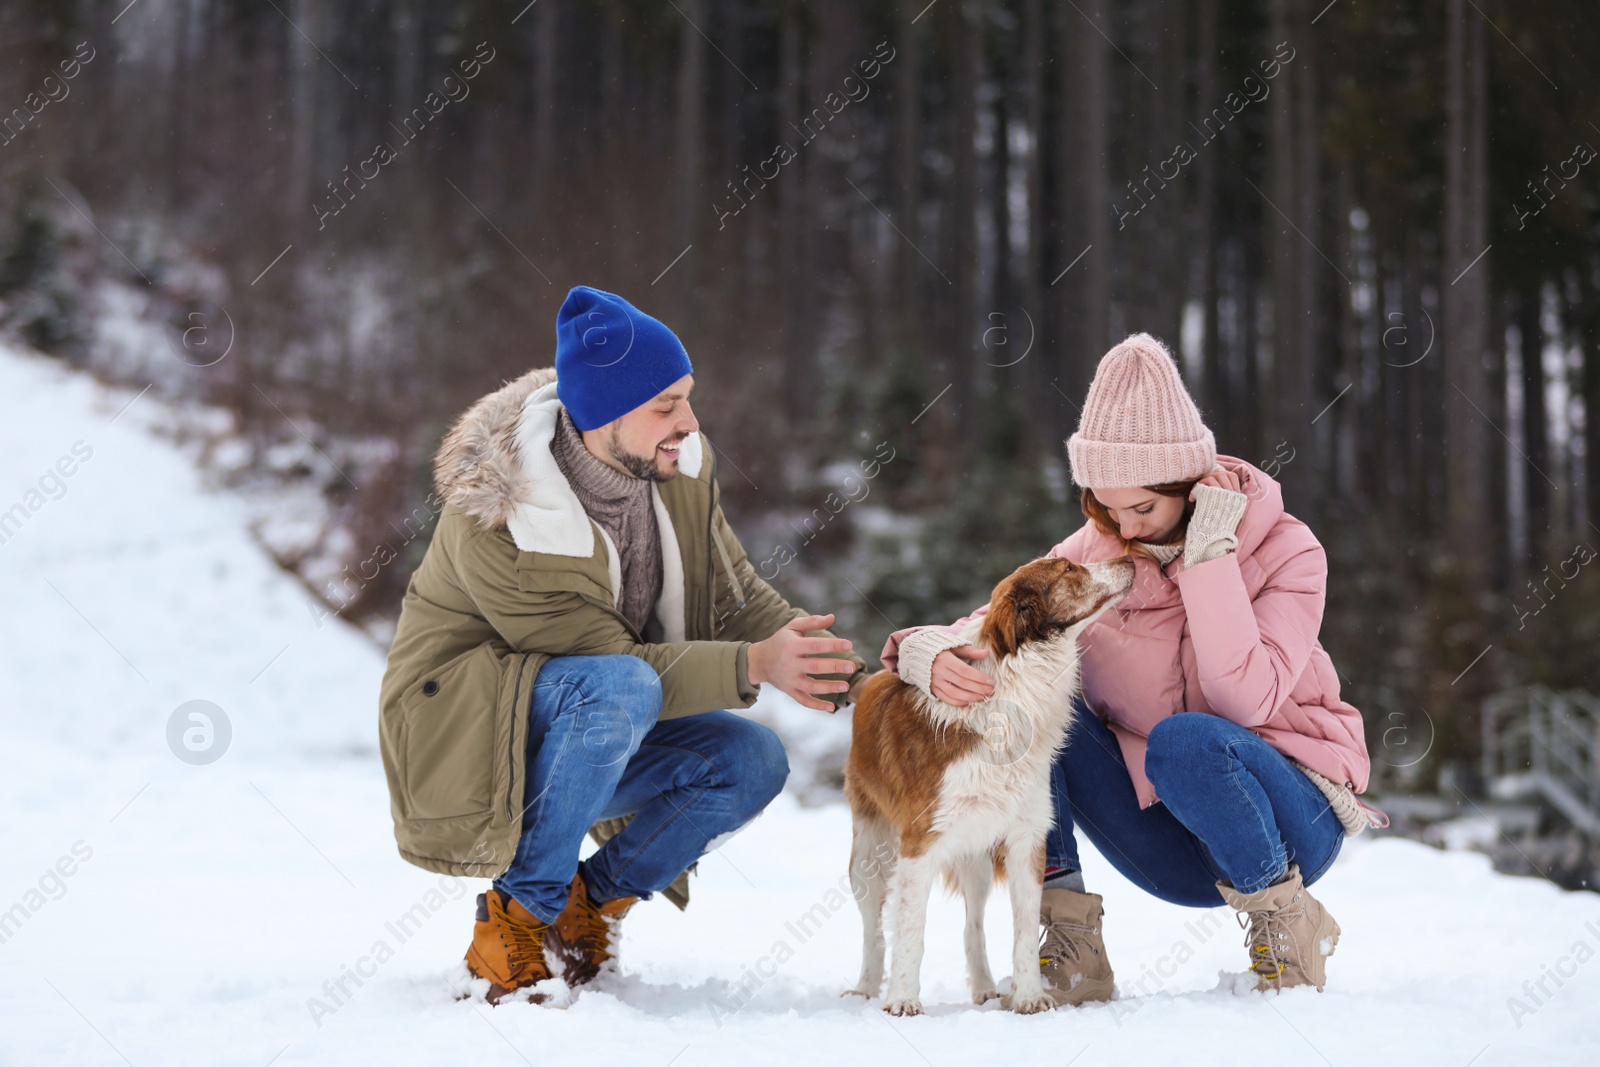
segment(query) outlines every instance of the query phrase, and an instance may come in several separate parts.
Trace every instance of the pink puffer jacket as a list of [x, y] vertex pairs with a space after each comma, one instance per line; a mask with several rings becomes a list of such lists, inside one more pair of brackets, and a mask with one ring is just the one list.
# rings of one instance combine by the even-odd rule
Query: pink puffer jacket
[[[1323, 548], [1305, 524], [1285, 513], [1279, 483], [1251, 464], [1221, 455], [1217, 461], [1238, 475], [1250, 500], [1238, 528], [1238, 550], [1186, 570], [1180, 557], [1163, 572], [1154, 561], [1137, 556], [1134, 588], [1122, 602], [1106, 612], [1081, 638], [1084, 699], [1117, 736], [1143, 808], [1159, 800], [1144, 773], [1145, 742], [1152, 728], [1165, 717], [1184, 711], [1210, 712], [1248, 728], [1288, 756], [1359, 793], [1367, 788], [1370, 766], [1360, 711], [1340, 699], [1340, 679], [1317, 637], [1324, 609], [1328, 565]], [[1123, 556], [1121, 545], [1088, 523], [1048, 553], [1084, 564]], [[923, 627], [910, 627], [891, 634], [881, 656], [885, 668], [896, 670], [901, 639]], [[953, 630], [987, 611], [987, 603], [970, 617], [940, 629]]]

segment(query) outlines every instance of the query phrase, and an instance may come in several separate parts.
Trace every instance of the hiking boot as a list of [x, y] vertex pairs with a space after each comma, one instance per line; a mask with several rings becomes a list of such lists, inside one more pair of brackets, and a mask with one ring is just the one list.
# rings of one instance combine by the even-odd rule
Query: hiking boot
[[1048, 994], [1057, 1006], [1081, 1004], [1092, 1001], [1110, 1001], [1113, 991], [1113, 972], [1106, 954], [1102, 933], [1103, 897], [1097, 894], [1081, 893], [1066, 889], [1044, 889], [1041, 900], [1041, 921], [1043, 928], [1040, 949], [1041, 974]]
[[625, 896], [599, 904], [590, 898], [581, 866], [571, 884], [568, 902], [553, 924], [553, 948], [562, 965], [562, 976], [570, 987], [590, 982], [613, 957], [613, 940], [619, 922], [640, 898], [636, 896]]
[[1334, 952], [1341, 930], [1325, 908], [1305, 889], [1298, 864], [1291, 864], [1284, 880], [1251, 894], [1243, 894], [1221, 881], [1217, 886], [1226, 902], [1242, 914], [1238, 917], [1242, 929], [1248, 924], [1246, 943], [1252, 959], [1251, 968], [1260, 990], [1283, 989], [1312, 984], [1320, 991], [1325, 986], [1326, 958]]
[[[552, 977], [545, 955], [544, 937], [551, 924], [541, 921], [510, 896], [497, 889], [490, 889], [487, 893], [478, 895], [476, 920], [472, 942], [464, 958], [472, 976], [490, 981], [487, 1002], [493, 1006], [508, 994]], [[530, 999], [534, 1004], [548, 999], [544, 994], [534, 993]]]

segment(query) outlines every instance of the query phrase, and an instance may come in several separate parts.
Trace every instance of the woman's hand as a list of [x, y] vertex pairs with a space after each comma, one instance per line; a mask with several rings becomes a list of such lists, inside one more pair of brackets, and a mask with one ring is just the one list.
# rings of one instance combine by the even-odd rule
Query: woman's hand
[[[1242, 492], [1242, 484], [1237, 474], [1218, 466], [1197, 481], [1196, 486], [1206, 485], [1237, 492]], [[1190, 489], [1189, 500], [1195, 500], [1194, 490]]]
[[[1236, 550], [1239, 544], [1238, 528], [1248, 506], [1249, 498], [1242, 490], [1242, 482], [1238, 475], [1219, 466], [1197, 482], [1189, 496], [1195, 503], [1185, 536], [1183, 560], [1186, 571]], [[1203, 485], [1213, 491], [1203, 494], [1198, 491]]]
[[994, 693], [993, 678], [965, 661], [986, 658], [990, 651], [974, 645], [964, 645], [941, 652], [934, 660], [929, 686], [934, 696], [947, 704], [962, 706], [987, 698]]

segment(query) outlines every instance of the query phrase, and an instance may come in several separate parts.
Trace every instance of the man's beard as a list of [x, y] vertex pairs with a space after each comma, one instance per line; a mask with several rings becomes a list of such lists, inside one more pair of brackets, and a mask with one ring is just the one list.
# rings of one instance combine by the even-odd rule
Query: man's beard
[[612, 457], [632, 475], [639, 478], [657, 482], [666, 482], [676, 476], [676, 471], [663, 473], [656, 462], [654, 449], [650, 456], [640, 456], [626, 451], [620, 443], [618, 434], [614, 428], [606, 446]]

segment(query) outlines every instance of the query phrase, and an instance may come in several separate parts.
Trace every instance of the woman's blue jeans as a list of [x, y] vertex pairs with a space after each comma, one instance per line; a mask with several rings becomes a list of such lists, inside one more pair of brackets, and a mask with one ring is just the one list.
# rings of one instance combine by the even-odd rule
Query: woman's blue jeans
[[1079, 700], [1077, 715], [1051, 775], [1055, 825], [1047, 840], [1047, 866], [1069, 870], [1081, 870], [1074, 830], [1079, 828], [1120, 873], [1151, 894], [1181, 906], [1212, 907], [1224, 903], [1215, 883], [1222, 880], [1248, 895], [1282, 878], [1290, 862], [1298, 862], [1306, 885], [1316, 881], [1335, 860], [1343, 841], [1344, 829], [1317, 786], [1277, 750], [1249, 730], [1210, 713], [1184, 712], [1165, 718], [1150, 732], [1144, 770], [1162, 800], [1142, 810], [1116, 736]]
[[585, 834], [596, 821], [630, 814], [634, 818], [583, 864], [589, 892], [600, 902], [633, 894], [644, 898], [665, 887], [722, 839], [752, 820], [781, 790], [789, 771], [784, 745], [770, 729], [724, 710], [658, 721], [663, 692], [655, 668], [631, 655], [553, 657], [540, 668], [531, 699], [522, 831], [512, 865], [493, 883], [543, 921], [552, 921], [566, 903]]

